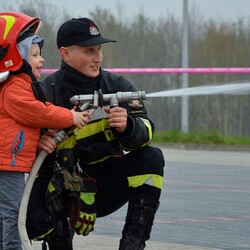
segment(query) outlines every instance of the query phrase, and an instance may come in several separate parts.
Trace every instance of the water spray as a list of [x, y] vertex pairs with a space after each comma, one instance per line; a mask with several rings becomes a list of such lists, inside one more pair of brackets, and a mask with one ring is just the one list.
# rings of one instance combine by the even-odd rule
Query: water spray
[[146, 94], [146, 98], [148, 98], [153, 97], [151, 98], [160, 97], [172, 97], [189, 96], [210, 95], [222, 94], [231, 95], [241, 95], [250, 94], [250, 83], [248, 82], [246, 83], [222, 84], [223, 85], [208, 85], [193, 87], [178, 89], [168, 90], [157, 92]]

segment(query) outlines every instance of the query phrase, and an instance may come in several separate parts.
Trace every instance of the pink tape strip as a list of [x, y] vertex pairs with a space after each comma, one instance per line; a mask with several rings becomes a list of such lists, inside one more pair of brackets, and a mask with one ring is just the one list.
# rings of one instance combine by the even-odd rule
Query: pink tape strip
[[[181, 74], [185, 73], [192, 74], [246, 74], [250, 73], [250, 68], [106, 68], [106, 70], [114, 73], [133, 74]], [[42, 72], [44, 74], [50, 74], [56, 71], [58, 69], [43, 69]]]

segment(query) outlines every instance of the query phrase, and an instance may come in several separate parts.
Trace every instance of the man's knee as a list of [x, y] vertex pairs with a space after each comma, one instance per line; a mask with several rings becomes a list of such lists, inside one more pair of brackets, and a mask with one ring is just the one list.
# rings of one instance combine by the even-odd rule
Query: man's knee
[[164, 157], [162, 152], [159, 148], [150, 146], [148, 146], [143, 148], [143, 154], [145, 158], [145, 164], [148, 170], [152, 173], [157, 174], [163, 176], [163, 169], [165, 164]]

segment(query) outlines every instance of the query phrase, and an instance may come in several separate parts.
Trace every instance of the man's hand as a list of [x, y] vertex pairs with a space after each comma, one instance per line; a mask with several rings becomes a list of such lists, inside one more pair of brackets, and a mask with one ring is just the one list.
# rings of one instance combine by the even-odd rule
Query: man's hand
[[46, 151], [48, 153], [52, 153], [57, 146], [57, 145], [54, 139], [52, 138], [56, 137], [57, 133], [55, 130], [51, 130], [50, 128], [44, 135], [42, 135], [38, 144], [37, 151], [40, 152], [42, 150]]
[[111, 108], [109, 107], [104, 107], [104, 111], [108, 113], [108, 117], [110, 126], [111, 127], [115, 128], [116, 131], [120, 133], [124, 132], [127, 126], [127, 116], [128, 118], [127, 110], [121, 107], [117, 107], [119, 106]]

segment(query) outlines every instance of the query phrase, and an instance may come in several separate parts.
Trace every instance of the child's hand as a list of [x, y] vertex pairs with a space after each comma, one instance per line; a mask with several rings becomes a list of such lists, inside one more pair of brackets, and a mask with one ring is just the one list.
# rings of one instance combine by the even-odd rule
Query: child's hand
[[75, 111], [75, 109], [72, 109], [71, 111], [73, 115], [74, 123], [75, 126], [79, 128], [81, 128], [87, 124], [91, 119], [91, 114], [90, 116], [89, 111], [85, 111], [79, 112]]

